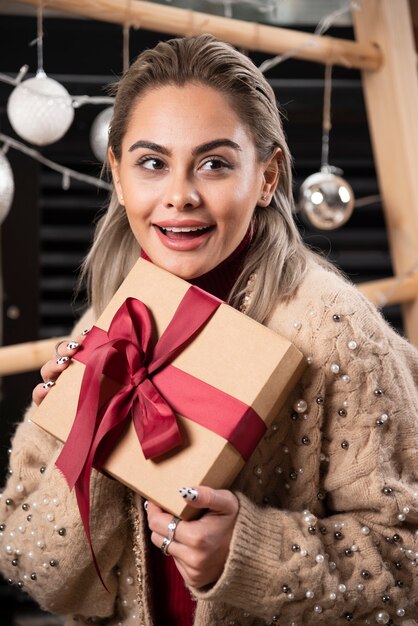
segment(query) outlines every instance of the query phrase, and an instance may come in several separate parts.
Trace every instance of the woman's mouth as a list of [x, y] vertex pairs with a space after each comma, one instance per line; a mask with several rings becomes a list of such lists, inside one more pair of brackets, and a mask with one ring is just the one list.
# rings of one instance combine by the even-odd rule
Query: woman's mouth
[[206, 226], [202, 227], [190, 226], [181, 227], [173, 226], [157, 226], [157, 227], [163, 235], [172, 240], [185, 240], [197, 238], [211, 230], [213, 230], [214, 226]]
[[153, 224], [154, 227], [160, 241], [166, 248], [177, 251], [192, 251], [198, 248], [202, 245], [209, 239], [216, 228], [216, 225], [174, 225], [163, 225]]

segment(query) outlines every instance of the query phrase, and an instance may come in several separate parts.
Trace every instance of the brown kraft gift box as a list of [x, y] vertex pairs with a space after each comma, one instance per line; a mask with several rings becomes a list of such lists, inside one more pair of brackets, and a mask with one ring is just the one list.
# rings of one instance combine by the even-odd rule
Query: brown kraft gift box
[[[200, 333], [173, 361], [173, 365], [251, 406], [262, 419], [268, 428], [302, 373], [305, 360], [299, 350], [288, 340], [223, 303]], [[178, 422], [182, 437], [182, 444], [170, 452], [156, 459], [145, 459], [132, 422], [115, 446], [104, 466], [107, 473], [172, 514], [188, 520], [197, 514], [179, 495], [179, 487], [203, 484], [216, 488], [227, 488], [244, 466], [245, 461], [230, 443], [210, 430], [178, 414]], [[152, 314], [158, 338], [170, 322], [190, 284], [140, 258], [95, 324], [103, 330], [107, 330], [116, 312], [128, 296], [142, 300]], [[63, 372], [34, 415], [32, 421], [61, 441], [66, 441], [76, 413], [82, 378], [86, 366], [74, 359], [67, 369]], [[108, 381], [108, 388], [116, 383]]]

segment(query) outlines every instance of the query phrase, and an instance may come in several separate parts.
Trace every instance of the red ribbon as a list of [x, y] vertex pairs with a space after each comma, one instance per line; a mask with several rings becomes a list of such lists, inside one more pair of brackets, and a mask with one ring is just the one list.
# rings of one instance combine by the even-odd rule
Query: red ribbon
[[[71, 431], [56, 464], [64, 475], [70, 488], [75, 488], [78, 505], [96, 569], [104, 586], [92, 546], [89, 525], [90, 504], [89, 497], [90, 476], [93, 465], [100, 470], [126, 428], [129, 418], [133, 421], [145, 458], [152, 458], [163, 454], [182, 443], [174, 412], [179, 413], [224, 437], [247, 459], [266, 430], [265, 424], [253, 410], [244, 403], [169, 364], [202, 329], [220, 306], [221, 300], [192, 285], [180, 303], [170, 323], [156, 344], [152, 346], [152, 318], [146, 306], [135, 298], [128, 298], [116, 313], [107, 332], [94, 326], [77, 353], [76, 359], [86, 364], [81, 387], [76, 415]], [[120, 389], [100, 407], [100, 397], [103, 375], [120, 383]]]

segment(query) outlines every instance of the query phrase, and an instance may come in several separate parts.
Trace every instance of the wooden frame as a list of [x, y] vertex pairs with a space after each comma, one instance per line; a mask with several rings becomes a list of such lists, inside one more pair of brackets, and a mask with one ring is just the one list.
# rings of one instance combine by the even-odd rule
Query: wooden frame
[[164, 33], [188, 36], [209, 33], [238, 47], [279, 55], [291, 51], [296, 58], [323, 63], [328, 63], [361, 69], [377, 69], [382, 61], [380, 50], [369, 41], [360, 43], [324, 36], [318, 37], [308, 33], [213, 15], [166, 5], [138, 0], [15, 0], [16, 2], [37, 7], [42, 2], [42, 6], [74, 15], [88, 17], [96, 20], [120, 24]]
[[[394, 273], [400, 276], [418, 265], [418, 178], [417, 174], [418, 160], [418, 82], [415, 46], [412, 19], [408, 0], [368, 0], [362, 4], [362, 11], [353, 11], [353, 20], [357, 39], [361, 42], [373, 41], [380, 47], [385, 61], [377, 71], [363, 71], [362, 76], [375, 162], [387, 225], [387, 229]], [[418, 292], [415, 299], [403, 306], [403, 313], [405, 330], [411, 342], [418, 346]]]

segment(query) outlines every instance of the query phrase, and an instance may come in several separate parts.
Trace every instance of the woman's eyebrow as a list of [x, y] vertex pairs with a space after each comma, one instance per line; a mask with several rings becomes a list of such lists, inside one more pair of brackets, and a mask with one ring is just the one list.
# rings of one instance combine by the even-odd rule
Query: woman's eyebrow
[[[241, 152], [241, 147], [235, 142], [229, 139], [223, 138], [207, 142], [198, 146], [192, 150], [192, 155], [196, 156], [221, 147], [228, 147]], [[139, 140], [130, 146], [128, 151], [131, 152], [139, 148], [144, 148], [166, 156], [172, 156], [172, 152], [163, 146], [146, 140]]]
[[171, 156], [171, 152], [166, 148], [158, 144], [151, 142], [143, 140], [139, 140], [130, 146], [128, 151], [131, 152], [139, 148], [145, 148], [159, 153], [167, 156]]
[[192, 150], [192, 155], [197, 156], [201, 154], [209, 151], [214, 150], [220, 147], [229, 147], [237, 151], [241, 151], [241, 147], [235, 142], [229, 139], [223, 138], [222, 139], [218, 139], [202, 144], [198, 146]]

